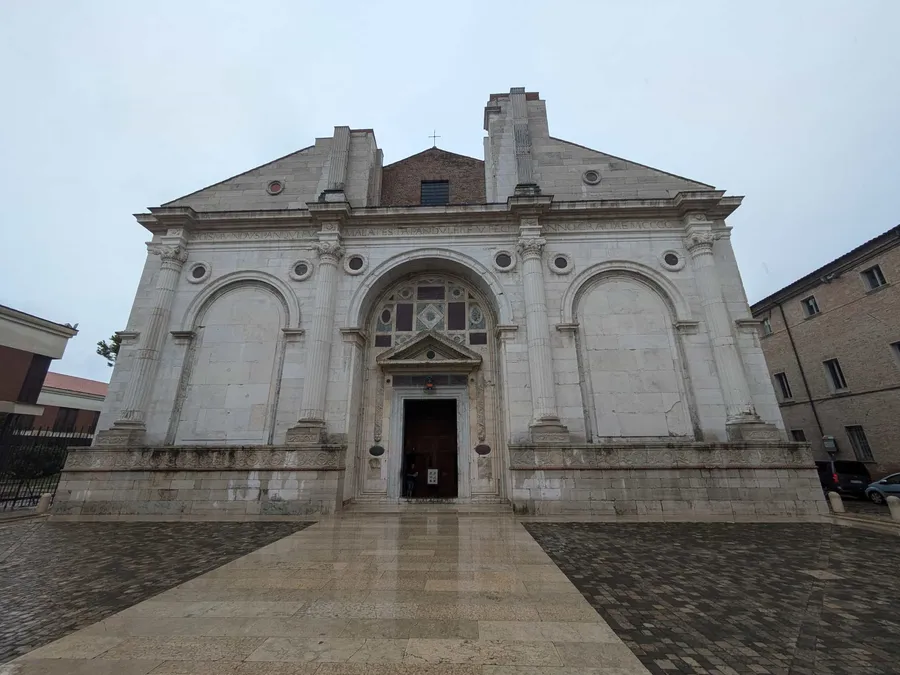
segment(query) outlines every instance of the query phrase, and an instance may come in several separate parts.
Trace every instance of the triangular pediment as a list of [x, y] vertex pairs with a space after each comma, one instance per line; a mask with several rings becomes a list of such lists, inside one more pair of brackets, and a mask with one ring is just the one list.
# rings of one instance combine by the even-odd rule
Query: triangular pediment
[[449, 367], [455, 366], [473, 368], [481, 364], [483, 358], [480, 354], [466, 346], [457, 342], [445, 335], [432, 330], [420, 332], [410, 341], [387, 350], [376, 357], [376, 362], [383, 367], [393, 366], [398, 367], [431, 366], [443, 365]]

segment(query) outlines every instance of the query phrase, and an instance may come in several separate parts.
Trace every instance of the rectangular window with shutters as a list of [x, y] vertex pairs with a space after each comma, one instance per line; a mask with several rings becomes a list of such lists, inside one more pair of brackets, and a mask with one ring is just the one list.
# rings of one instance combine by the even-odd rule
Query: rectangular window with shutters
[[32, 404], [36, 403], [41, 390], [52, 359], [50, 357], [34, 354], [19, 393], [18, 401], [22, 403]]
[[792, 399], [792, 393], [786, 373], [780, 372], [782, 373], [775, 373], [774, 377], [779, 386], [783, 400], [787, 400]]
[[860, 272], [866, 286], [867, 290], [871, 291], [886, 285], [886, 279], [879, 265], [875, 265]]
[[874, 458], [866, 436], [862, 426], [855, 425], [845, 427], [849, 439], [852, 447], [857, 458], [862, 461], [872, 461]]
[[66, 408], [59, 408], [55, 420], [53, 428], [53, 432], [71, 432], [75, 430], [75, 427], [78, 413], [78, 409]]
[[838, 359], [831, 359], [823, 362], [832, 390], [836, 392], [847, 389], [847, 383], [839, 363]]
[[805, 433], [803, 429], [792, 429], [790, 433], [794, 442], [806, 442], [807, 440]]
[[800, 301], [805, 315], [808, 318], [820, 314], [820, 309], [814, 296], [810, 296]]
[[449, 204], [449, 181], [421, 181], [421, 197], [420, 201], [421, 205], [445, 205]]

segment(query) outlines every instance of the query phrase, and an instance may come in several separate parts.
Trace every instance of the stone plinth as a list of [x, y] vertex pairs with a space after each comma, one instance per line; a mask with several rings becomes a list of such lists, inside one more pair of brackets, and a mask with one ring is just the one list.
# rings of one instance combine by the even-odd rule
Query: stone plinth
[[534, 444], [510, 446], [511, 469], [513, 473], [512, 503], [517, 513], [552, 514], [570, 513], [617, 516], [645, 516], [686, 520], [711, 518], [734, 519], [777, 516], [817, 519], [828, 514], [809, 445], [800, 443], [772, 442], [716, 443], [619, 443], [558, 446]]
[[282, 446], [208, 446], [111, 447], [98, 450], [91, 448], [71, 448], [58, 487], [51, 513], [59, 515], [149, 515], [217, 517], [322, 514], [334, 513], [342, 505], [345, 446], [318, 445], [313, 447]]

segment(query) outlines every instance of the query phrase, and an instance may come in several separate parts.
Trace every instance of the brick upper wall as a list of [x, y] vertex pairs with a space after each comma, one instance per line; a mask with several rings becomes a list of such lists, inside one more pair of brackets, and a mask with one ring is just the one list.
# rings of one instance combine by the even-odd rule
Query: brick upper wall
[[449, 204], [485, 204], [485, 178], [483, 161], [434, 148], [422, 152], [384, 167], [382, 175], [381, 206], [411, 206], [420, 204], [421, 181], [449, 180]]

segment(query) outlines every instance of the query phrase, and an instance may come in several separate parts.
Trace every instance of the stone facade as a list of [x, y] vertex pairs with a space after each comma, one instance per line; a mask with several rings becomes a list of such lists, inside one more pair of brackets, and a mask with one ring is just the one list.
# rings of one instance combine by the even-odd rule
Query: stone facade
[[[837, 452], [832, 455], [837, 459], [870, 461], [873, 478], [900, 470], [900, 430], [896, 421], [900, 418], [900, 295], [896, 283], [900, 278], [900, 227], [896, 227], [753, 305], [752, 315], [765, 323], [761, 333], [761, 342], [772, 377], [783, 375], [787, 383], [787, 392], [774, 380], [785, 424], [790, 432], [810, 441], [816, 460], [830, 457], [823, 444], [823, 436], [834, 437]], [[837, 358], [847, 387], [836, 388], [823, 362]], [[874, 288], [863, 272], [878, 265], [884, 283]], [[849, 436], [848, 427], [861, 427], [870, 451]], [[814, 296], [819, 312], [810, 316], [800, 301]]]
[[[455, 204], [453, 195], [472, 194], [472, 160], [432, 150], [391, 166], [399, 170], [389, 178], [371, 132], [338, 127], [331, 139], [138, 216], [153, 238], [92, 450], [87, 484], [79, 478], [75, 451], [58, 494], [56, 508], [82, 514], [92, 501], [117, 502], [120, 509], [138, 508], [160, 481], [193, 481], [190, 508], [236, 508], [234, 500], [271, 504], [273, 490], [308, 508], [330, 512], [349, 502], [397, 503], [401, 498], [406, 400], [452, 398], [455, 409], [457, 501], [511, 503], [518, 511], [583, 510], [592, 497], [570, 481], [628, 479], [631, 491], [594, 500], [627, 504], [673, 502], [682, 517], [725, 515], [721, 503], [778, 501], [781, 512], [815, 516], [825, 504], [809, 487], [815, 477], [807, 445], [788, 443], [737, 268], [725, 219], [742, 201], [710, 186], [549, 137], [544, 103], [537, 94], [515, 89], [491, 97], [485, 109], [484, 204]], [[451, 203], [431, 206], [387, 206], [410, 199], [416, 190], [413, 168], [427, 165], [417, 180], [449, 179]], [[284, 459], [296, 452], [342, 458], [315, 477]], [[519, 461], [525, 451], [561, 458], [561, 464]], [[208, 454], [223, 477], [205, 478], [198, 467]], [[122, 472], [106, 467], [106, 452], [128, 458]], [[236, 446], [253, 457], [249, 465], [230, 465]], [[462, 166], [469, 186], [455, 193], [453, 183]], [[160, 465], [154, 452], [173, 458]], [[646, 497], [654, 487], [667, 497]]]

